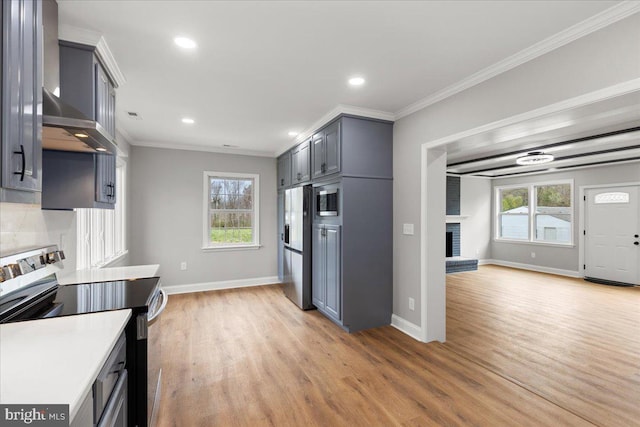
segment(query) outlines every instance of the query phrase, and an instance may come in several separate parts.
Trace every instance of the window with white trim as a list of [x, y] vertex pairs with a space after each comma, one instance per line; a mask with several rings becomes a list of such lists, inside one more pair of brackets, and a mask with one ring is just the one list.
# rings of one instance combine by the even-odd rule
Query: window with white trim
[[77, 221], [77, 269], [96, 268], [104, 266], [114, 261], [127, 253], [126, 242], [126, 196], [125, 192], [126, 184], [126, 163], [118, 157], [116, 168], [116, 201], [113, 209], [76, 209]]
[[259, 175], [251, 174], [216, 172], [206, 171], [204, 175], [203, 242], [203, 249], [250, 248], [259, 246]]
[[495, 187], [496, 215], [495, 240], [517, 241], [566, 245], [573, 245], [573, 180], [538, 183], [523, 185], [503, 186]]

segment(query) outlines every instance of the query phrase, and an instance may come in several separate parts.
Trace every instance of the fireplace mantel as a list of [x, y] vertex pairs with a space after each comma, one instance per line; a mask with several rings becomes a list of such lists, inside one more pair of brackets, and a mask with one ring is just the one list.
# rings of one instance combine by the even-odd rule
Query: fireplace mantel
[[468, 216], [464, 215], [446, 215], [446, 223], [459, 223], [464, 220], [468, 218]]

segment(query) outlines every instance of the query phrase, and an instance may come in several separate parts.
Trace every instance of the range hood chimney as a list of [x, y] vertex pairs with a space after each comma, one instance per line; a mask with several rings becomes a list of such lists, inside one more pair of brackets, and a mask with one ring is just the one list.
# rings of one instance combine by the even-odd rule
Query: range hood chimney
[[44, 61], [43, 114], [42, 123], [43, 127], [42, 144], [44, 149], [65, 151], [98, 152], [116, 153], [116, 145], [104, 128], [94, 120], [88, 118], [75, 108], [65, 103], [55, 95], [59, 90], [59, 57], [58, 34], [58, 6], [56, 0], [43, 0], [44, 49]]

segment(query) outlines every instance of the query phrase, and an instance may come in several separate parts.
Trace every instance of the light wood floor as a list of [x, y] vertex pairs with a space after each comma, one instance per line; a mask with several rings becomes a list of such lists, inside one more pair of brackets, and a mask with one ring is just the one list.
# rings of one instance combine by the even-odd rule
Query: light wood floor
[[448, 342], [421, 344], [389, 326], [353, 334], [345, 333], [315, 311], [302, 312], [286, 299], [278, 285], [172, 296], [161, 319], [163, 335], [163, 390], [159, 426], [391, 426], [395, 425], [558, 426], [590, 425], [615, 426], [640, 425], [640, 411], [636, 406], [640, 391], [640, 289], [609, 288], [580, 281], [484, 265], [479, 272], [448, 275]]
[[640, 288], [624, 288], [593, 284], [580, 280], [495, 266], [484, 266], [477, 272], [449, 275], [447, 282], [447, 340], [445, 347], [481, 364], [491, 370], [600, 426], [640, 426]]

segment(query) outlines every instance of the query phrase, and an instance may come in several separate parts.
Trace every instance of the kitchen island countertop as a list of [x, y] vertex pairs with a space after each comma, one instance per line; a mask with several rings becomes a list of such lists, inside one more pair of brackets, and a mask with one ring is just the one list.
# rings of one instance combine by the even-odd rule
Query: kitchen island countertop
[[60, 285], [113, 281], [157, 277], [159, 269], [159, 264], [154, 264], [150, 265], [142, 265], [119, 267], [110, 267], [90, 269], [86, 269], [73, 271], [67, 274], [63, 271], [58, 274], [57, 280]]
[[70, 422], [74, 418], [85, 396], [90, 392], [95, 379], [125, 327], [131, 315], [130, 309], [10, 323], [0, 325], [0, 404], [69, 404]]

